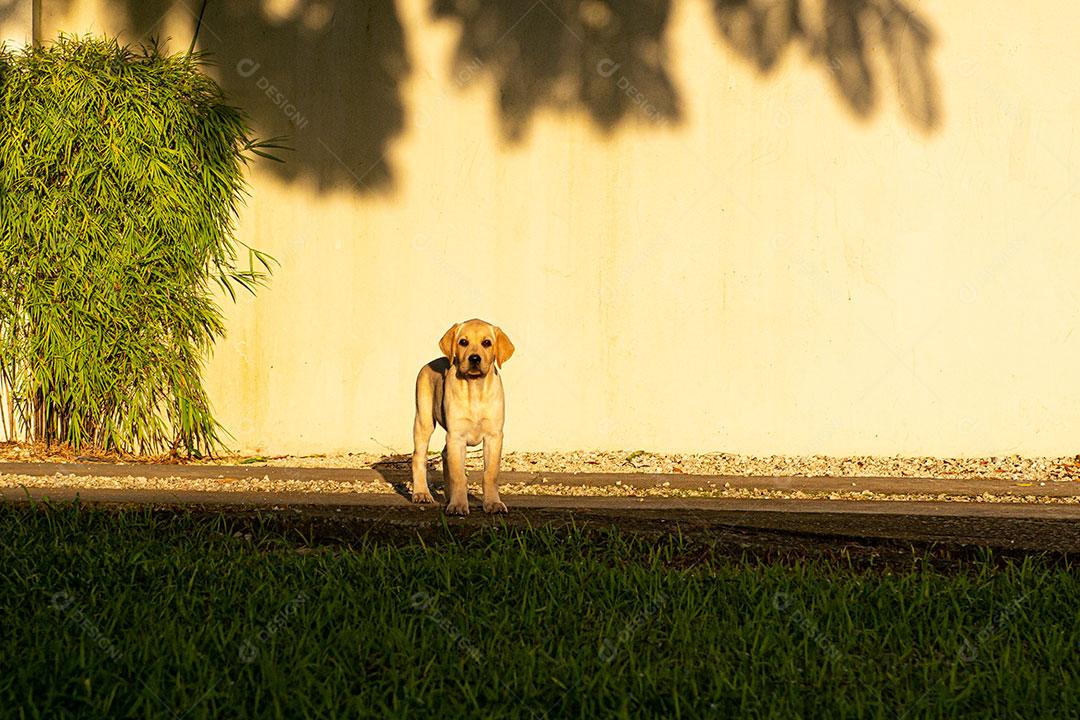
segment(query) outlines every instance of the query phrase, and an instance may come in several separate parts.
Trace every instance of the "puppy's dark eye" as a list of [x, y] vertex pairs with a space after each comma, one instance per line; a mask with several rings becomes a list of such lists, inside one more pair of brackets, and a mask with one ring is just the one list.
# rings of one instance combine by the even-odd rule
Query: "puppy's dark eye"
[[461, 338], [458, 344], [463, 347], [465, 347], [469, 345], [469, 341], [465, 338]]
[[491, 346], [492, 344], [491, 340], [489, 339], [484, 339], [481, 343], [483, 347], [487, 348]]

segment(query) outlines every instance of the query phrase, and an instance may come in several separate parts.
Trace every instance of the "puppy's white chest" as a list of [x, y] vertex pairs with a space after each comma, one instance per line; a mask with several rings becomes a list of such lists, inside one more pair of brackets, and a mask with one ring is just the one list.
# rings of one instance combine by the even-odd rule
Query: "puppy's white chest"
[[503, 419], [503, 400], [500, 386], [495, 382], [486, 387], [447, 386], [446, 423], [448, 433], [465, 439], [468, 445], [477, 445], [487, 436], [501, 434]]

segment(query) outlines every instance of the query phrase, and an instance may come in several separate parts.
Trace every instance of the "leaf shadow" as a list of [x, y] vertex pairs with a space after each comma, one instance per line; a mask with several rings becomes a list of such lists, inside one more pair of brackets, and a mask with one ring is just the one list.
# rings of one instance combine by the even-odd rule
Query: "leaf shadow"
[[436, 19], [455, 19], [462, 29], [452, 62], [454, 80], [462, 87], [487, 74], [496, 85], [502, 131], [507, 140], [521, 140], [534, 114], [547, 106], [558, 110], [583, 109], [598, 127], [609, 132], [632, 115], [653, 123], [678, 122], [682, 115], [678, 93], [669, 72], [665, 33], [671, 13], [671, 0], [612, 0], [606, 3], [571, 0], [436, 0], [431, 11]]
[[752, 63], [761, 74], [770, 74], [789, 45], [801, 44], [809, 57], [823, 66], [846, 105], [856, 116], [869, 117], [876, 107], [881, 81], [869, 56], [874, 48], [883, 49], [892, 70], [900, 103], [910, 122], [918, 129], [928, 131], [937, 127], [940, 117], [937, 81], [931, 62], [933, 35], [927, 23], [899, 0], [823, 0], [813, 3], [801, 0], [713, 0], [714, 15], [721, 35], [737, 54]]

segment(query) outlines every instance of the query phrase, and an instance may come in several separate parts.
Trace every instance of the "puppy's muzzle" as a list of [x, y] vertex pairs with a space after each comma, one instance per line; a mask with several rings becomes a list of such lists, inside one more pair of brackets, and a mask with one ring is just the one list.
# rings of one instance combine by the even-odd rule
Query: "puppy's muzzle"
[[481, 360], [481, 356], [478, 354], [473, 354], [468, 357], [470, 368], [476, 368], [480, 366]]

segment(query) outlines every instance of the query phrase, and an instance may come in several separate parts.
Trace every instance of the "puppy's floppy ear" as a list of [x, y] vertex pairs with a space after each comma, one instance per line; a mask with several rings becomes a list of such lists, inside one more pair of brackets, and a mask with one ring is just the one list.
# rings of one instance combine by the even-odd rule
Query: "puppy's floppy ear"
[[440, 351], [449, 359], [453, 361], [455, 336], [457, 331], [461, 323], [454, 323], [444, 334], [439, 343]]
[[499, 366], [501, 366], [513, 355], [515, 348], [513, 344], [505, 333], [499, 327], [494, 327], [495, 335], [495, 341], [496, 359]]

